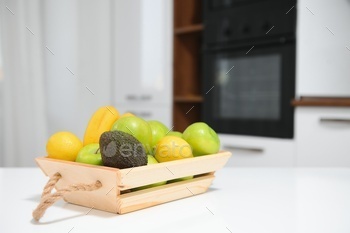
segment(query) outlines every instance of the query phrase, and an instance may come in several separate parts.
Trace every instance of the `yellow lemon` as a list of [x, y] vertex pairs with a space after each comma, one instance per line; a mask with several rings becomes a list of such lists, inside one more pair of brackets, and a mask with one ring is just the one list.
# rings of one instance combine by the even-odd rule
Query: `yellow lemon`
[[73, 133], [67, 132], [58, 132], [54, 134], [49, 138], [49, 139], [46, 146], [47, 156], [49, 158], [59, 159], [62, 160], [75, 161], [78, 153], [83, 146], [83, 144], [79, 138], [75, 135]]
[[156, 158], [158, 162], [164, 162], [182, 159], [189, 158], [193, 157], [192, 150], [190, 146], [186, 141], [181, 138], [174, 136], [165, 136], [157, 143], [155, 157]]

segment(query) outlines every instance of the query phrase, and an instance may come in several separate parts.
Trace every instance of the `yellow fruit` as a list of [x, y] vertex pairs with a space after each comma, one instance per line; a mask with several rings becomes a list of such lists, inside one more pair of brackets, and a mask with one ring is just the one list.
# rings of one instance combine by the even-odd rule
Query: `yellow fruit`
[[181, 138], [174, 136], [165, 136], [157, 143], [155, 157], [158, 162], [164, 162], [182, 159], [193, 157], [192, 150], [190, 146], [186, 141]]
[[118, 118], [128, 117], [131, 116], [135, 116], [135, 115], [129, 112], [127, 112], [123, 114]]
[[46, 146], [47, 156], [47, 157], [56, 159], [72, 161], [75, 161], [76, 158], [78, 153], [83, 146], [82, 142], [81, 141], [77, 136], [72, 133], [68, 132], [59, 132], [54, 134], [49, 138], [49, 139]]
[[119, 119], [119, 113], [117, 109], [116, 109], [112, 106], [105, 106], [100, 108], [94, 113], [89, 122], [84, 135], [84, 138], [83, 142], [84, 146], [90, 144], [95, 143], [99, 143], [99, 141], [101, 134], [105, 132], [110, 130], [115, 121]]

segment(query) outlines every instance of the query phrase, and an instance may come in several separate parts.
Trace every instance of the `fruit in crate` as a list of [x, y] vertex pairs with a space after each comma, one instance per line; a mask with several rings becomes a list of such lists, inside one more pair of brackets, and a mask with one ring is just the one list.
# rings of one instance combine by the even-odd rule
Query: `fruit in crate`
[[155, 157], [158, 162], [165, 162], [193, 157], [192, 152], [192, 150], [190, 146], [184, 139], [174, 136], [166, 136], [163, 138], [157, 143], [156, 148]]
[[[74, 134], [67, 132], [62, 132], [52, 135], [47, 144], [47, 154], [49, 158], [54, 158], [91, 164], [100, 165], [104, 161], [97, 151], [98, 145], [101, 141], [100, 138], [102, 134], [109, 131], [120, 131], [132, 136], [132, 143], [144, 146], [142, 151], [138, 150], [134, 153], [140, 153], [144, 157], [143, 162], [133, 164], [132, 160], [129, 164], [119, 164], [118, 161], [126, 161], [120, 159], [113, 162], [105, 156], [107, 162], [102, 165], [123, 168], [128, 167], [145, 165], [147, 159], [145, 154], [149, 154], [154, 155], [158, 162], [164, 162], [186, 158], [217, 153], [219, 151], [220, 143], [219, 139], [215, 131], [206, 124], [202, 122], [198, 122], [191, 125], [182, 133], [177, 131], [170, 131], [164, 124], [159, 121], [153, 120], [148, 122], [141, 118], [136, 116], [131, 113], [125, 113], [120, 116], [118, 110], [112, 106], [105, 106], [98, 109], [91, 118], [86, 129], [83, 144]], [[112, 157], [118, 158], [116, 152]], [[113, 143], [118, 143], [115, 139]], [[121, 146], [119, 143], [115, 146]]]
[[218, 152], [220, 147], [220, 141], [218, 136], [214, 130], [204, 122], [196, 122], [198, 123], [194, 123], [187, 127], [183, 133], [183, 139], [187, 141], [191, 146], [193, 151], [194, 156], [199, 156], [204, 155], [213, 154]]
[[127, 168], [142, 166], [147, 164], [147, 156], [144, 148], [140, 141], [131, 135], [122, 131], [115, 130], [106, 132], [101, 135], [99, 144], [102, 157], [103, 164], [106, 166], [118, 168], [122, 169]]
[[93, 143], [99, 143], [99, 139], [102, 133], [103, 133], [110, 130], [115, 121], [119, 119], [119, 113], [117, 109], [112, 106], [103, 106], [96, 111], [91, 118], [85, 131], [83, 143], [86, 145]]
[[[97, 110], [90, 120], [84, 136], [85, 147], [77, 136], [69, 132], [59, 132], [51, 136], [47, 144], [47, 158], [36, 158], [37, 162], [45, 174], [49, 175], [50, 179], [45, 187], [41, 201], [33, 213], [34, 220], [39, 220], [43, 215], [46, 209], [62, 196], [66, 202], [77, 204], [91, 208], [92, 201], [95, 209], [122, 214], [163, 203], [203, 193], [207, 190], [214, 178], [213, 173], [222, 167], [232, 154], [225, 151], [215, 154], [219, 149], [220, 144], [217, 133], [204, 123], [196, 123], [189, 126], [183, 134], [179, 132], [171, 132], [161, 123], [157, 121], [148, 122], [138, 117], [128, 114], [123, 114], [120, 118], [118, 111], [110, 105]], [[146, 154], [146, 149], [150, 150], [156, 143], [154, 156]], [[109, 166], [105, 167], [88, 166], [80, 163]], [[210, 156], [185, 159], [204, 154], [211, 154]], [[75, 163], [55, 160], [57, 159], [75, 161]], [[56, 193], [51, 193], [52, 187], [56, 187]], [[124, 193], [145, 189], [145, 190], [128, 194]], [[122, 170], [111, 169], [107, 167], [114, 167]], [[58, 182], [62, 178], [65, 182]], [[169, 182], [174, 184], [164, 185]], [[165, 162], [165, 164], [155, 164]], [[169, 172], [173, 173], [173, 177]]]
[[78, 153], [83, 146], [82, 142], [81, 141], [77, 136], [70, 132], [57, 132], [50, 137], [46, 145], [47, 157], [50, 158], [65, 160], [71, 161], [75, 161], [76, 158]]
[[131, 135], [141, 142], [144, 147], [147, 154], [150, 154], [152, 150], [151, 148], [152, 138], [152, 132], [151, 128], [147, 122], [141, 118], [134, 116], [128, 116], [130, 117], [125, 117], [121, 118], [115, 122], [111, 128], [111, 131], [116, 131], [114, 130], [122, 131]]
[[149, 126], [150, 125], [152, 133], [152, 143], [151, 141], [152, 154], [153, 154], [155, 147], [158, 141], [166, 135], [169, 131], [169, 130], [164, 124], [159, 121], [153, 120], [149, 121], [148, 122]]
[[167, 136], [175, 136], [181, 138], [182, 138], [182, 133], [177, 131], [171, 131], [167, 133]]
[[103, 164], [99, 147], [99, 143], [93, 143], [83, 147], [79, 152], [75, 161], [77, 162], [95, 165], [101, 165]]

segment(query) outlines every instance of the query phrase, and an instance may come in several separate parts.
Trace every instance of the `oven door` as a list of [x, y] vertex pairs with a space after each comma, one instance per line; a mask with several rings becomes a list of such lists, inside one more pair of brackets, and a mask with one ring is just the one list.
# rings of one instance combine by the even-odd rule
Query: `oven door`
[[295, 94], [295, 43], [282, 43], [271, 45], [248, 47], [237, 49], [218, 49], [209, 51], [205, 51], [203, 62], [204, 85], [203, 86], [204, 103], [203, 108], [203, 117], [204, 121], [211, 125], [217, 132], [221, 133], [286, 138], [293, 138], [293, 121], [294, 117], [293, 108], [290, 103]]

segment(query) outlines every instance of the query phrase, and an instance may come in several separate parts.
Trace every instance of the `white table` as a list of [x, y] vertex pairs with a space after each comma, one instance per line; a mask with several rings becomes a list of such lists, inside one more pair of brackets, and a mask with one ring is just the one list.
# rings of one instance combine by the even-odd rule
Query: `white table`
[[350, 169], [305, 169], [253, 168], [225, 168], [216, 173], [217, 177], [207, 193], [123, 215], [117, 215], [92, 209], [88, 214], [89, 208], [77, 206], [60, 201], [48, 209], [40, 223], [32, 221], [31, 213], [38, 203], [41, 191], [47, 179], [38, 168], [0, 168], [0, 232], [61, 232], [65, 233], [92, 232], [159, 232], [163, 233], [167, 232], [213, 232], [236, 233], [241, 232], [264, 233], [315, 232], [350, 233]]

